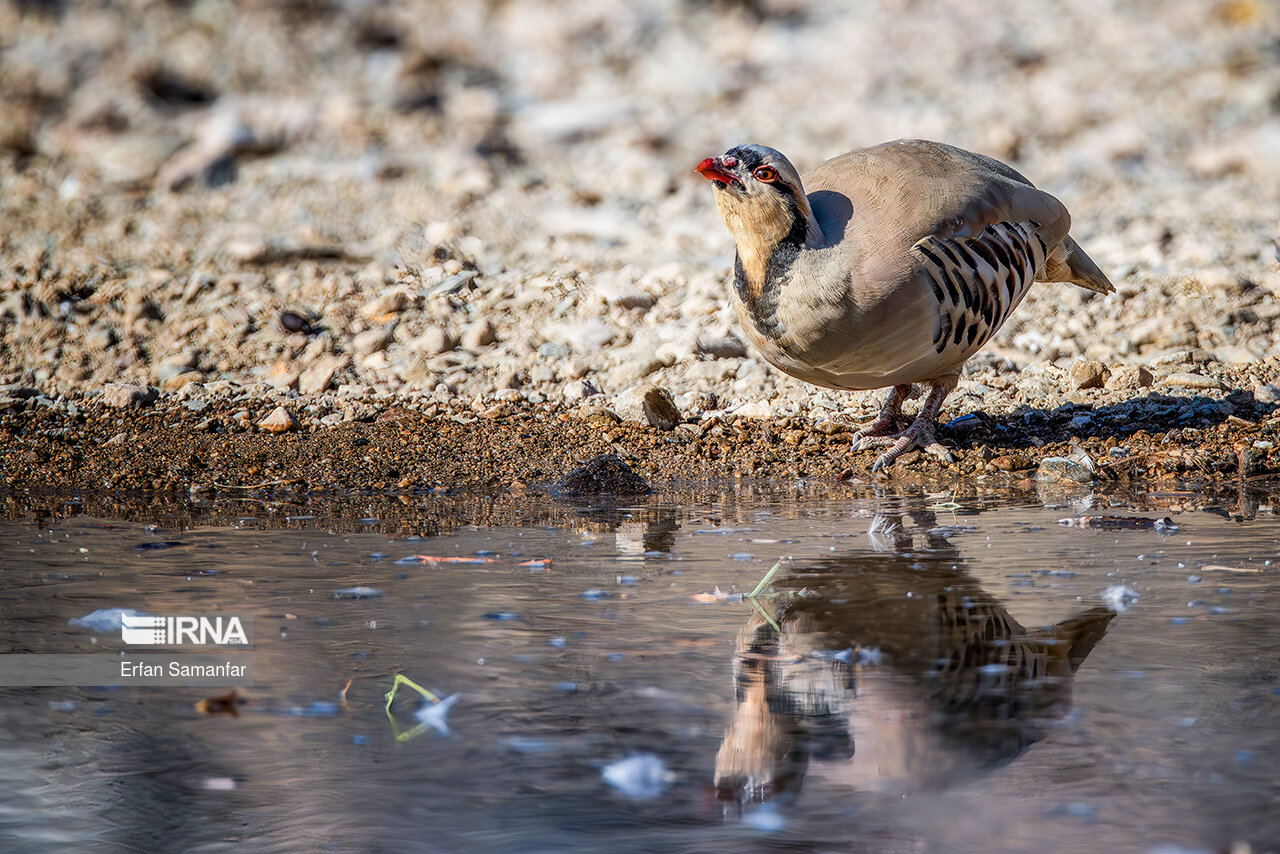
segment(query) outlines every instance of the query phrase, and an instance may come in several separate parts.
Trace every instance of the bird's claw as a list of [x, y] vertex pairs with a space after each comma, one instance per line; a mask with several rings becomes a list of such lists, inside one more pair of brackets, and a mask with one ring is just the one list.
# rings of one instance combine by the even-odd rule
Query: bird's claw
[[874, 447], [890, 446], [874, 463], [871, 470], [873, 474], [885, 469], [904, 454], [913, 449], [918, 448], [946, 462], [954, 462], [955, 458], [949, 449], [937, 440], [933, 425], [922, 419], [919, 419], [909, 427], [896, 436], [873, 437], [864, 439], [857, 435], [852, 450], [862, 450]]

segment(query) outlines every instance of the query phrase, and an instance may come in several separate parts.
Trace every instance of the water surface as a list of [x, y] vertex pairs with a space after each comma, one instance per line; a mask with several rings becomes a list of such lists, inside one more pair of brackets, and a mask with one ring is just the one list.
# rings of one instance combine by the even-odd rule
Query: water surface
[[[242, 514], [210, 525], [168, 514], [74, 515], [0, 522], [0, 652], [90, 652], [120, 640], [67, 622], [102, 608], [252, 613], [256, 679], [234, 714], [200, 714], [195, 705], [221, 688], [0, 688], [0, 848], [7, 851], [767, 851], [1216, 851], [1243, 839], [1259, 851], [1280, 846], [1280, 521], [1265, 498], [1225, 509], [1188, 496], [1048, 499], [853, 492], [841, 499], [765, 491], [681, 497], [503, 513], [500, 525], [464, 525], [431, 537], [407, 532], [440, 528], [246, 503]], [[383, 699], [398, 672], [455, 704], [420, 727], [416, 713], [432, 704], [402, 686], [389, 720]], [[788, 558], [754, 600], [745, 597], [781, 558]]]

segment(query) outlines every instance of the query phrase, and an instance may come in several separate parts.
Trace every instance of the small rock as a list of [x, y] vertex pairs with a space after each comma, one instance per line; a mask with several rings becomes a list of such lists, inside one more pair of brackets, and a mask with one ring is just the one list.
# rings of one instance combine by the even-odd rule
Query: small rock
[[327, 356], [319, 359], [302, 373], [298, 380], [298, 389], [301, 394], [315, 394], [325, 391], [330, 385], [335, 375], [347, 366], [347, 358], [343, 356]]
[[1253, 390], [1253, 395], [1256, 401], [1264, 403], [1280, 403], [1280, 384], [1262, 382], [1256, 385]]
[[171, 376], [164, 381], [160, 386], [166, 391], [176, 391], [181, 389], [190, 383], [203, 381], [203, 374], [197, 370], [186, 370]]
[[630, 359], [610, 371], [607, 376], [607, 385], [612, 388], [627, 387], [635, 385], [645, 378], [667, 367], [668, 363], [656, 358], [641, 358], [637, 359]]
[[258, 423], [258, 428], [266, 432], [277, 433], [287, 432], [295, 429], [299, 426], [291, 413], [284, 406], [277, 406], [268, 416]]
[[762, 401], [750, 401], [739, 406], [732, 411], [733, 414], [739, 417], [750, 419], [766, 419], [772, 417], [773, 413], [773, 408], [769, 403]]
[[616, 337], [616, 331], [597, 318], [591, 317], [575, 328], [569, 331], [566, 337], [567, 343], [577, 352], [590, 355], [597, 352]]
[[488, 319], [482, 319], [469, 325], [463, 332], [461, 338], [461, 344], [464, 349], [477, 350], [490, 345], [497, 341], [496, 331]]
[[433, 356], [450, 351], [457, 345], [457, 341], [445, 328], [432, 326], [428, 328], [421, 334], [408, 343], [408, 349], [412, 352], [428, 356]]
[[668, 431], [674, 429], [681, 419], [680, 413], [670, 393], [665, 389], [655, 385], [646, 385], [623, 392], [616, 398], [614, 408], [620, 418], [624, 420], [650, 424], [658, 429]]
[[731, 335], [726, 337], [716, 338], [699, 337], [696, 348], [698, 353], [717, 359], [738, 358], [747, 356], [747, 346], [736, 337]]
[[1110, 371], [1099, 361], [1083, 360], [1073, 363], [1070, 372], [1070, 384], [1072, 389], [1079, 390], [1102, 387], [1110, 375]]
[[411, 300], [403, 290], [394, 290], [383, 294], [365, 303], [360, 309], [361, 316], [367, 319], [378, 320], [401, 312], [408, 308]]
[[1035, 462], [1023, 454], [1007, 454], [996, 457], [991, 460], [991, 464], [998, 470], [1003, 471], [1020, 471], [1030, 469], [1035, 467]]
[[1163, 378], [1162, 385], [1197, 389], [1225, 390], [1226, 386], [1219, 380], [1213, 377], [1190, 373], [1172, 373]]
[[429, 298], [440, 295], [457, 293], [479, 274], [473, 270], [465, 270], [449, 276], [443, 280], [427, 288], [423, 294]]
[[280, 391], [287, 391], [296, 387], [299, 381], [299, 377], [298, 373], [285, 369], [268, 377], [266, 382], [274, 388]]
[[596, 420], [609, 426], [618, 424], [620, 420], [617, 414], [612, 410], [602, 406], [584, 405], [573, 410], [573, 415], [578, 418], [584, 420]]
[[1154, 378], [1152, 374], [1145, 366], [1128, 365], [1116, 369], [1105, 382], [1105, 388], [1109, 390], [1129, 390], [1149, 387], [1153, 384]]
[[103, 387], [102, 398], [103, 404], [116, 408], [142, 408], [154, 402], [159, 397], [159, 390], [152, 387], [146, 387], [124, 383], [109, 383]]
[[642, 290], [634, 284], [620, 278], [605, 278], [596, 283], [596, 292], [607, 304], [626, 309], [641, 309], [646, 310], [652, 307], [657, 301], [656, 297]]
[[565, 495], [595, 495], [604, 494], [631, 495], [647, 494], [653, 491], [646, 481], [617, 456], [612, 454], [598, 456], [568, 474], [552, 488], [555, 493]]
[[391, 331], [385, 328], [373, 328], [356, 335], [352, 343], [353, 348], [356, 353], [363, 356], [382, 351], [393, 341], [393, 335]]
[[594, 395], [600, 394], [600, 390], [592, 383], [588, 380], [584, 379], [579, 379], [566, 384], [563, 389], [562, 396], [565, 401], [571, 402], [581, 400]]

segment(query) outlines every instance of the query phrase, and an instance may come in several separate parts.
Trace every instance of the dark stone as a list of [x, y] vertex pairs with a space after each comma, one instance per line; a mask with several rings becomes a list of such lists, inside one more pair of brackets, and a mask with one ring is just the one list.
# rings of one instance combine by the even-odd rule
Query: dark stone
[[609, 454], [596, 457], [568, 474], [553, 487], [554, 493], [566, 495], [599, 495], [603, 494], [636, 495], [652, 493], [652, 489], [646, 481], [616, 455]]

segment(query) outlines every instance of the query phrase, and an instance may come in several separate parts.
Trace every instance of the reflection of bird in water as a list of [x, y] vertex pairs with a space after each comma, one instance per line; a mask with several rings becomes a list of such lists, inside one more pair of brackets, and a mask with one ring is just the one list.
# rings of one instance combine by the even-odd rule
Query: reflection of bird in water
[[943, 784], [958, 775], [1009, 760], [1043, 737], [1071, 711], [1072, 676], [1105, 633], [1114, 611], [1100, 606], [1044, 629], [1025, 629], [963, 569], [954, 548], [929, 553], [862, 555], [832, 559], [793, 572], [774, 587], [794, 593], [770, 620], [757, 615], [740, 631], [734, 660], [738, 703], [716, 759], [716, 787], [721, 799], [741, 803], [797, 791], [813, 760], [822, 761], [821, 774], [862, 789], [897, 790]]

